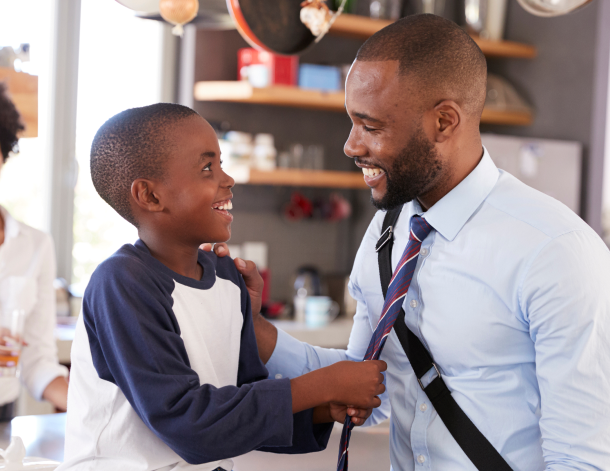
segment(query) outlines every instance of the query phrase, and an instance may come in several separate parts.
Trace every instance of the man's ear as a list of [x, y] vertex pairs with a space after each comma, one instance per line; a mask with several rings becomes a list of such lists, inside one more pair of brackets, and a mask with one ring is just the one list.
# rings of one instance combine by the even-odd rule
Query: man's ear
[[146, 211], [151, 212], [158, 212], [163, 211], [164, 207], [160, 200], [156, 187], [156, 183], [146, 179], [135, 179], [131, 186], [131, 195], [137, 206]]
[[463, 118], [463, 112], [458, 104], [452, 100], [445, 100], [434, 106], [435, 132], [435, 141], [441, 143], [453, 136], [459, 128]]

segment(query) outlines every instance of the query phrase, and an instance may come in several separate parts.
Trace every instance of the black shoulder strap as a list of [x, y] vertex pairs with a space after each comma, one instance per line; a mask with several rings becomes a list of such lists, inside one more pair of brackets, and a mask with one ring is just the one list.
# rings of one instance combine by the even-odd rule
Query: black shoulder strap
[[[401, 344], [413, 368], [420, 386], [426, 394], [443, 422], [455, 440], [478, 470], [489, 470], [508, 471], [512, 470], [502, 457], [462, 410], [452, 396], [430, 354], [419, 339], [406, 325], [404, 320], [405, 310], [401, 310], [394, 325], [394, 329]], [[392, 252], [394, 227], [402, 209], [399, 207], [387, 212], [383, 224], [381, 236], [376, 246], [382, 290], [385, 298], [392, 274], [391, 256]], [[436, 369], [437, 375], [425, 388], [420, 379], [432, 369]]]

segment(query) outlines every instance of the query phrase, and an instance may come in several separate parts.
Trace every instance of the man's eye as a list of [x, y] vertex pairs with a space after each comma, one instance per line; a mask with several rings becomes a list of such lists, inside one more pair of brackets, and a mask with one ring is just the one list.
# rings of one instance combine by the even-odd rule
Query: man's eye
[[211, 171], [211, 167], [212, 163], [208, 163], [202, 170], [203, 171]]
[[368, 132], [376, 131], [376, 129], [368, 127], [369, 126], [363, 126], [364, 130]]

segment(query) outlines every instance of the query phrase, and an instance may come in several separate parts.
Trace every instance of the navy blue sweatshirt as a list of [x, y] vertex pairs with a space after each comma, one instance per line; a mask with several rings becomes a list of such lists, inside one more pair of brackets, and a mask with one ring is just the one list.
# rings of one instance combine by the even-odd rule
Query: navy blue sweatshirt
[[72, 353], [72, 367], [69, 391], [65, 459], [62, 469], [101, 469], [120, 468], [151, 469], [198, 464], [198, 469], [232, 468], [231, 458], [256, 449], [285, 453], [318, 452], [326, 447], [333, 424], [312, 425], [312, 410], [293, 415], [289, 379], [267, 380], [268, 372], [259, 357], [251, 314], [250, 299], [244, 281], [229, 257], [217, 258], [214, 253], [199, 252], [199, 263], [203, 268], [203, 278], [198, 281], [177, 274], [152, 257], [142, 240], [132, 245], [125, 245], [96, 269], [86, 290]]

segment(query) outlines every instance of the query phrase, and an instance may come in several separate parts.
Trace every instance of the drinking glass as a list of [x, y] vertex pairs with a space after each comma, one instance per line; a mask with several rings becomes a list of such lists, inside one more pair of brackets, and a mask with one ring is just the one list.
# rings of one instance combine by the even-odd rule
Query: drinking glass
[[0, 327], [0, 377], [18, 377], [20, 369], [19, 361], [23, 342], [23, 333], [25, 321], [25, 315], [23, 310], [19, 309], [15, 309], [7, 313], [2, 313]]

